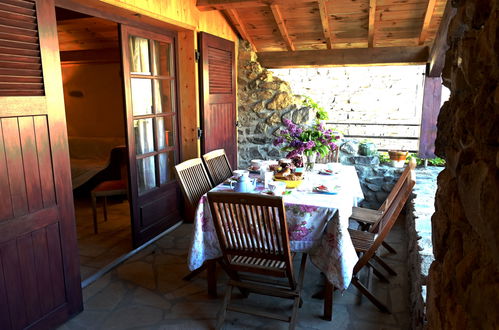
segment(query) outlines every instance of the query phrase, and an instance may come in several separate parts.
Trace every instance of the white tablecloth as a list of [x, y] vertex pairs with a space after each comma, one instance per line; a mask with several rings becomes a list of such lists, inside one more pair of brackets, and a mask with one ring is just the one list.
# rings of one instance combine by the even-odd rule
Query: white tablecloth
[[[358, 259], [348, 232], [349, 219], [353, 206], [363, 199], [363, 195], [355, 168], [351, 166], [335, 164], [335, 174], [330, 176], [316, 173], [307, 173], [306, 179], [303, 184], [284, 197], [290, 241], [291, 250], [295, 252], [307, 252], [310, 256], [312, 261], [335, 287], [341, 290], [346, 289], [350, 283], [354, 265]], [[206, 260], [218, 258], [222, 256], [214, 228], [213, 221], [206, 195], [204, 195], [199, 202], [194, 222], [193, 235], [188, 258], [188, 265], [191, 270], [199, 269]], [[337, 194], [333, 195], [319, 194], [312, 191], [312, 187], [323, 184], [331, 188], [336, 187]], [[227, 186], [219, 185], [211, 191], [231, 190]]]

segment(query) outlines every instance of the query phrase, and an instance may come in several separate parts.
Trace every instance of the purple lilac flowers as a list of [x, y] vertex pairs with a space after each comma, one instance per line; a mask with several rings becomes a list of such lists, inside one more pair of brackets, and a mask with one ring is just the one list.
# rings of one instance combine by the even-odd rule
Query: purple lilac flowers
[[284, 119], [283, 122], [285, 124], [286, 128], [279, 131], [277, 138], [272, 142], [276, 146], [284, 145], [281, 150], [288, 152], [286, 158], [292, 158], [304, 154], [308, 156], [312, 155], [314, 153], [318, 153], [324, 156], [328, 154], [332, 150], [336, 149], [338, 147], [335, 143], [339, 138], [339, 136], [333, 136], [333, 132], [331, 129], [327, 129], [323, 123], [317, 123], [309, 127], [302, 128], [288, 119]]

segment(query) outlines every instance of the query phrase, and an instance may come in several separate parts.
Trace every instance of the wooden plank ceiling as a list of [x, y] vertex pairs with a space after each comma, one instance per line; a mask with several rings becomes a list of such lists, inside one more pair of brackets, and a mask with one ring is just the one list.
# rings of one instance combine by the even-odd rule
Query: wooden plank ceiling
[[[428, 56], [428, 50], [436, 36], [444, 11], [447, 0], [197, 0], [197, 6], [200, 11], [218, 10], [222, 12], [242, 38], [247, 40], [258, 53], [261, 61], [269, 67], [295, 67], [328, 65], [328, 60], [322, 59], [319, 63], [311, 62], [313, 51], [317, 51], [317, 55], [330, 57], [329, 65], [402, 64], [425, 63]], [[390, 58], [380, 57], [379, 61], [388, 61], [378, 63], [376, 59], [363, 63], [363, 59], [379, 52], [371, 48], [391, 48], [394, 53]], [[352, 58], [352, 63], [345, 58], [345, 54]], [[389, 53], [391, 49], [379, 50], [384, 53]], [[335, 58], [341, 58], [340, 62], [336, 62]]]

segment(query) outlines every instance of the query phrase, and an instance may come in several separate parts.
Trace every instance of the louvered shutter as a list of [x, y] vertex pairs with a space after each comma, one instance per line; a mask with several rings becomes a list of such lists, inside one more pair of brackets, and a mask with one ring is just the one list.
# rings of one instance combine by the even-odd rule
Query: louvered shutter
[[40, 49], [39, 45], [37, 24], [35, 2], [32, 0], [2, 0], [0, 3], [0, 96], [40, 96], [44, 95], [44, 90], [41, 65]]

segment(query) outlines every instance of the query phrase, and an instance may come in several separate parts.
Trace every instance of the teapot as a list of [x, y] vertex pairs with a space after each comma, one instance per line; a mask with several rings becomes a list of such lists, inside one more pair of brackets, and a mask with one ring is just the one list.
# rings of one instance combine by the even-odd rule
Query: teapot
[[254, 190], [256, 186], [256, 179], [250, 179], [249, 177], [249, 173], [245, 172], [247, 173], [245, 173], [238, 177], [237, 182], [236, 181], [234, 187], [232, 187], [232, 182], [231, 184], [231, 188], [232, 188], [237, 192], [250, 192]]

